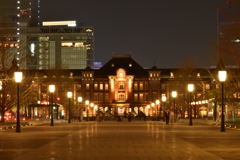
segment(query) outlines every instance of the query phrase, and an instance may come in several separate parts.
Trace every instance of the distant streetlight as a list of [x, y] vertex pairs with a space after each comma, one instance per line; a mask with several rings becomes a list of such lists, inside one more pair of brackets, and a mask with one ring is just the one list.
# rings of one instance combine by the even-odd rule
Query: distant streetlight
[[221, 127], [220, 131], [223, 132], [225, 132], [225, 126], [224, 122], [225, 124], [224, 119], [225, 121], [224, 116], [224, 83], [227, 77], [227, 72], [222, 70], [223, 71], [218, 71], [219, 82], [220, 81], [222, 85], [222, 104], [221, 119]]
[[[155, 105], [155, 103], [151, 103], [152, 111], [153, 113], [153, 109]], [[153, 117], [155, 114], [155, 112], [153, 116], [152, 117], [152, 121], [154, 118]]]
[[177, 96], [177, 91], [172, 91], [172, 96], [174, 100], [174, 110], [175, 116], [177, 119], [177, 113], [175, 100]]
[[[158, 112], [159, 110], [158, 109], [159, 103], [160, 105], [160, 100], [156, 100], [156, 102], [155, 102], [157, 106], [157, 113], [156, 111], [157, 115], [157, 119], [158, 119], [158, 115], [159, 115]], [[161, 112], [159, 112], [159, 113], [160, 113]], [[160, 117], [161, 116], [159, 116], [159, 117]]]
[[14, 72], [14, 77], [15, 81], [17, 84], [17, 119], [16, 128], [16, 132], [21, 132], [20, 119], [20, 115], [19, 108], [20, 110], [19, 100], [20, 96], [19, 95], [19, 84], [21, 83], [22, 79], [22, 72]]
[[89, 100], [86, 100], [85, 103], [87, 110], [87, 123], [88, 121], [88, 110]]
[[71, 112], [70, 105], [70, 101], [72, 97], [72, 92], [67, 92], [67, 96], [69, 100], [69, 109], [68, 113], [69, 111], [68, 116], [69, 116], [68, 123], [71, 123]]
[[51, 94], [51, 102], [50, 106], [51, 110], [51, 122], [50, 126], [54, 126], [54, 121], [53, 117], [54, 119], [53, 114], [53, 94], [55, 91], [55, 85], [49, 85], [49, 90]]
[[[93, 109], [94, 106], [94, 103], [90, 103], [90, 105]], [[93, 110], [92, 112], [92, 118], [93, 116]]]
[[148, 111], [148, 116], [150, 116], [150, 105], [147, 105]]
[[166, 96], [162, 96], [162, 102], [163, 102], [161, 106], [162, 108], [162, 117], [164, 121], [164, 119], [165, 108], [164, 104], [166, 101]]
[[81, 122], [82, 116], [82, 106], [81, 108], [82, 97], [78, 97], [79, 107], [79, 122]]
[[190, 101], [189, 106], [190, 104], [189, 111], [189, 125], [192, 126], [193, 125], [192, 122], [192, 110], [191, 97], [191, 93], [193, 92], [194, 88], [194, 84], [188, 84], [188, 90], [190, 94], [189, 93], [190, 97], [189, 95], [190, 99], [189, 97]]

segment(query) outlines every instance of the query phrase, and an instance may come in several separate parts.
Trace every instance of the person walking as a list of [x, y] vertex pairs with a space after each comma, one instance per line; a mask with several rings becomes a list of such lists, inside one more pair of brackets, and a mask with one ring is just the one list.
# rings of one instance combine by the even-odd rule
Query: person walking
[[169, 118], [170, 114], [169, 110], [166, 110], [164, 116], [166, 121], [166, 125], [170, 124], [169, 123]]

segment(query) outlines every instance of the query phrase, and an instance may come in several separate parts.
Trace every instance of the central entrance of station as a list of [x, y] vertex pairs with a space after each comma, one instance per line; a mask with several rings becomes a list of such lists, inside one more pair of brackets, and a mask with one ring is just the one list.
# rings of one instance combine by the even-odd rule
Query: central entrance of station
[[118, 111], [117, 109], [118, 116], [119, 115], [123, 116], [126, 109], [125, 107], [117, 107]]
[[130, 103], [118, 102], [116, 102], [113, 106], [113, 107], [115, 111], [115, 113], [116, 111], [118, 115], [123, 116], [125, 111], [126, 111], [128, 114], [129, 110]]

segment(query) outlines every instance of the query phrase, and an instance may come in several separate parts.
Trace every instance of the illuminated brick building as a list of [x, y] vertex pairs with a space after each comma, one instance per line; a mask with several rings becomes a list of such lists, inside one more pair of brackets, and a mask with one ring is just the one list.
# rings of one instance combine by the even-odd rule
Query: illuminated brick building
[[[148, 116], [163, 116], [163, 111], [166, 109], [171, 109], [177, 112], [182, 112], [182, 116], [187, 116], [187, 113], [189, 105], [189, 94], [187, 90], [187, 84], [192, 82], [195, 86], [194, 95], [194, 102], [203, 102], [194, 107], [194, 113], [202, 116], [207, 115], [207, 110], [208, 104], [201, 101], [205, 100], [205, 93], [213, 87], [210, 76], [207, 73], [205, 69], [196, 69], [191, 72], [191, 75], [184, 77], [179, 72], [180, 69], [160, 69], [155, 66], [149, 69], [142, 68], [130, 55], [115, 55], [113, 54], [111, 59], [99, 69], [92, 69], [88, 66], [86, 69], [70, 70], [67, 71], [67, 75], [63, 76], [54, 74], [49, 75], [47, 70], [41, 70], [42, 74], [45, 78], [44, 82], [40, 84], [36, 90], [40, 93], [38, 99], [43, 103], [47, 102], [49, 97], [48, 88], [47, 90], [49, 84], [55, 83], [56, 87], [55, 96], [62, 100], [56, 102], [61, 104], [60, 112], [63, 116], [66, 113], [68, 106], [67, 92], [72, 90], [73, 94], [72, 103], [74, 104], [73, 111], [73, 116], [78, 118], [80, 106], [84, 117], [85, 116], [95, 117], [97, 108], [104, 112], [110, 110], [112, 114], [115, 112], [121, 115], [124, 111], [129, 112], [135, 111], [137, 115], [141, 111]], [[171, 91], [177, 91], [177, 96], [174, 101]], [[82, 101], [78, 103], [78, 97], [82, 97]], [[85, 100], [89, 102], [89, 104], [85, 104]], [[62, 79], [62, 83], [58, 81]], [[175, 107], [173, 102], [176, 102]], [[55, 77], [55, 82], [53, 81]]]

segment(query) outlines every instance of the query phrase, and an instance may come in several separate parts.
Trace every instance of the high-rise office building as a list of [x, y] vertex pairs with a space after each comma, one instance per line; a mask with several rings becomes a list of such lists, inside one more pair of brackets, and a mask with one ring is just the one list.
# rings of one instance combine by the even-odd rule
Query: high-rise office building
[[27, 56], [27, 69], [49, 69], [57, 67], [62, 66], [62, 68], [75, 69], [84, 69], [89, 66], [93, 68], [94, 52], [94, 31], [93, 27], [76, 26], [76, 21], [54, 21], [50, 22], [43, 22], [43, 27], [32, 27], [28, 28], [27, 36], [28, 42], [27, 40], [28, 45]]
[[[5, 60], [6, 66], [7, 64], [8, 66], [15, 57], [18, 61], [26, 55], [26, 51], [24, 50], [25, 46], [26, 38], [26, 33], [27, 27], [29, 27], [32, 22], [31, 20], [32, 20], [31, 0], [1, 0], [0, 3], [0, 30], [1, 37], [4, 39], [1, 39], [1, 47], [10, 46], [11, 49], [8, 49], [6, 53], [1, 52], [1, 58]], [[25, 68], [25, 64], [21, 66]], [[20, 60], [19, 63], [20, 65]]]
[[[1, 24], [2, 24], [4, 20], [4, 24], [5, 23], [10, 27], [16, 27], [15, 29], [19, 28], [20, 27], [25, 27], [29, 26], [32, 14], [31, 10], [31, 0], [1, 0], [0, 3], [0, 12], [2, 19], [3, 17]], [[16, 33], [20, 31], [18, 30], [17, 30]]]
[[93, 68], [94, 54], [94, 32], [93, 27], [82, 27], [76, 26], [76, 21], [71, 21], [73, 23], [69, 25], [70, 21], [65, 21], [67, 23], [57, 21], [47, 22], [42, 23], [40, 19], [40, 0], [0, 0], [0, 17], [2, 18], [0, 21], [0, 25], [4, 25], [10, 28], [12, 34], [4, 35], [12, 40], [9, 45], [14, 46], [11, 52], [12, 53], [8, 61], [11, 62], [14, 57], [19, 61], [19, 65], [21, 69], [47, 69], [54, 68], [60, 65], [64, 68], [75, 69], [83, 69], [88, 66]]

